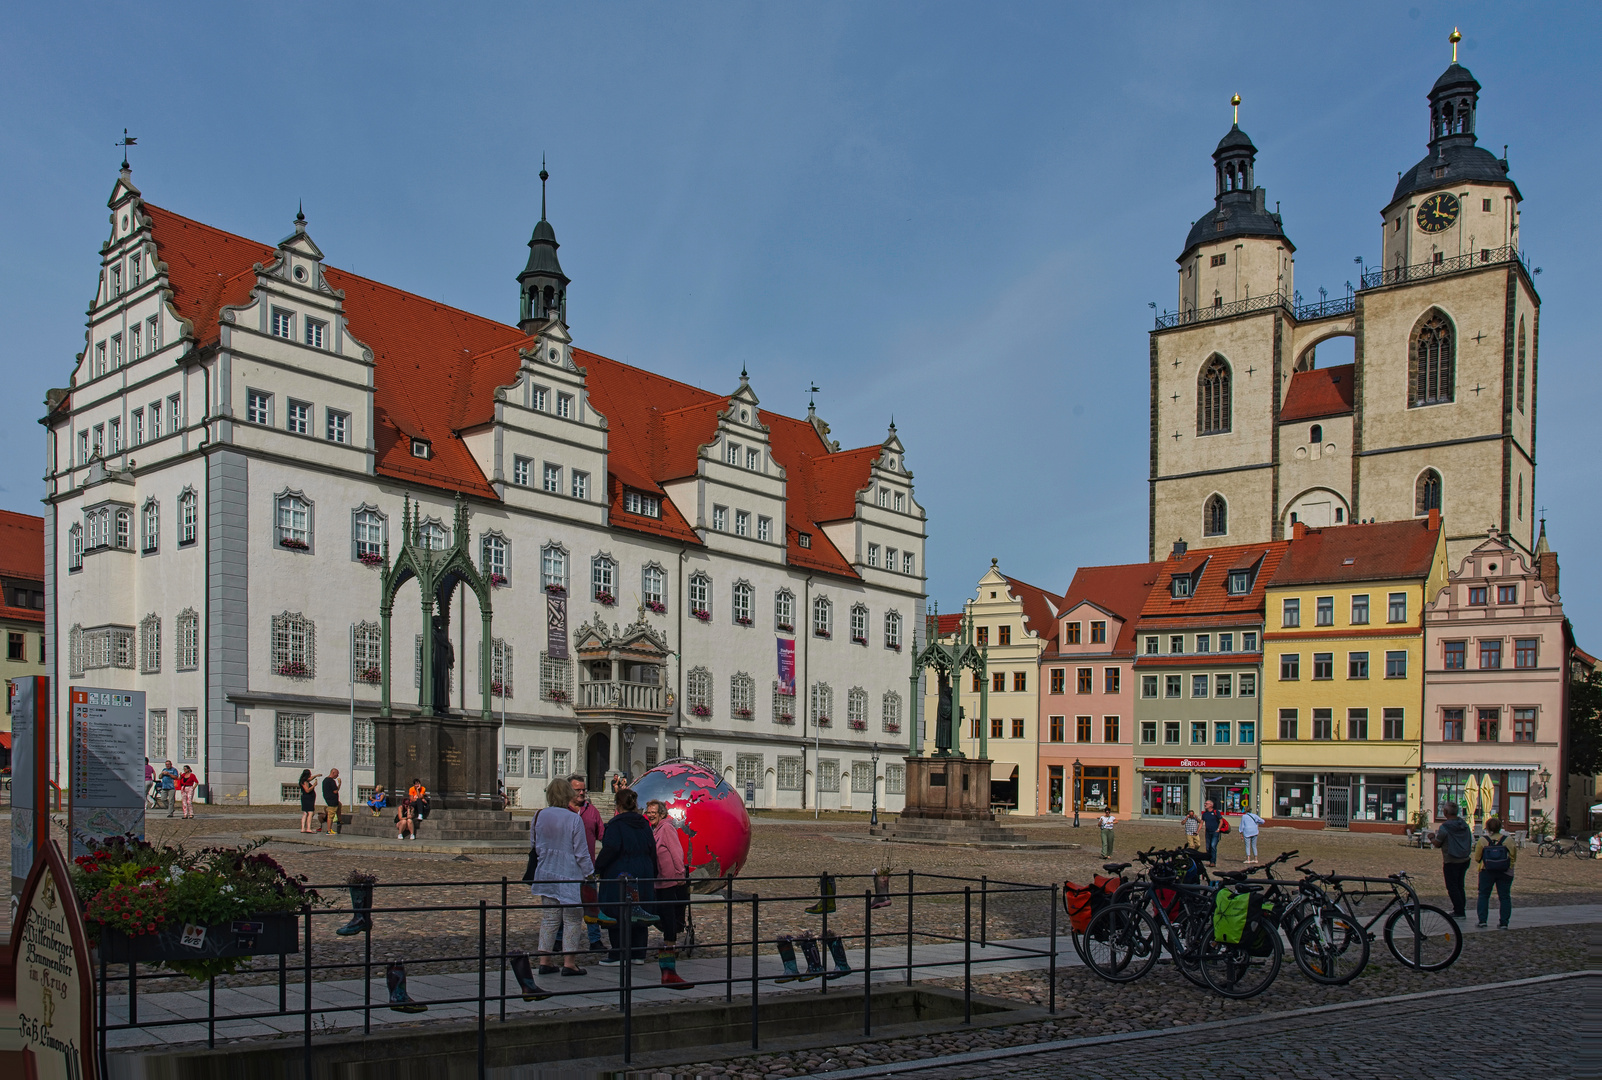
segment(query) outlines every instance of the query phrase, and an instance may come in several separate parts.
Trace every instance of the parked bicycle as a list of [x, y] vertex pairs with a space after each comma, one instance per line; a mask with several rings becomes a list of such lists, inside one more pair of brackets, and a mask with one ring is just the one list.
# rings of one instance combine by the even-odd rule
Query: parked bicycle
[[[1420, 902], [1407, 872], [1401, 872], [1384, 878], [1309, 874], [1307, 880], [1312, 886], [1327, 885], [1329, 896], [1291, 931], [1291, 951], [1299, 966], [1313, 980], [1337, 985], [1354, 979], [1368, 962], [1374, 927], [1384, 918], [1383, 937], [1387, 948], [1399, 963], [1418, 970], [1437, 971], [1450, 966], [1461, 954], [1463, 938], [1460, 927], [1449, 913], [1438, 907]], [[1359, 914], [1358, 906], [1377, 896], [1388, 897], [1382, 907], [1366, 920]]]

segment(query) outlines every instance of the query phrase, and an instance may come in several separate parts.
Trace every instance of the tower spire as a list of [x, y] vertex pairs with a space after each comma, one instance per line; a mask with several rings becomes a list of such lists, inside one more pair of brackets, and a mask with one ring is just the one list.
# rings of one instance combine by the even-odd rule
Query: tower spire
[[1233, 124], [1238, 127], [1238, 110], [1242, 100], [1239, 93], [1232, 95], [1231, 102], [1233, 113]]
[[541, 214], [528, 244], [530, 254], [524, 269], [518, 276], [520, 287], [520, 329], [526, 334], [531, 333], [546, 320], [554, 318], [566, 326], [566, 289], [570, 281], [561, 268], [557, 254], [558, 245], [553, 228], [547, 218], [547, 186], [549, 174], [542, 154], [542, 166], [538, 175], [541, 183]]
[[1461, 40], [1462, 36], [1456, 26], [1449, 36], [1449, 40], [1452, 45], [1452, 64], [1458, 63], [1458, 44]]
[[546, 159], [542, 154], [542, 168], [539, 174], [542, 186], [541, 197], [541, 221], [547, 220], [546, 195], [546, 186], [549, 176], [546, 166]]
[[130, 136], [126, 127], [123, 138], [114, 146], [119, 146], [123, 148], [123, 159], [121, 165], [121, 170], [126, 172], [130, 170], [130, 164], [128, 158], [127, 148], [137, 144], [137, 137]]

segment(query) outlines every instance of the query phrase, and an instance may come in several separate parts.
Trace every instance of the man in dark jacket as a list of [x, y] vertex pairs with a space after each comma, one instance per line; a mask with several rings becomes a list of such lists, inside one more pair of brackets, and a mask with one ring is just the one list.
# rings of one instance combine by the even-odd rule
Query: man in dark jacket
[[1432, 844], [1442, 851], [1445, 884], [1452, 906], [1453, 918], [1464, 918], [1466, 914], [1465, 876], [1470, 864], [1475, 842], [1472, 828], [1460, 818], [1456, 803], [1448, 802], [1442, 805], [1443, 821], [1436, 831]]
[[[640, 907], [631, 901], [629, 890], [637, 890], [639, 906], [654, 902], [654, 881], [658, 875], [655, 838], [651, 825], [638, 811], [638, 798], [632, 789], [623, 789], [616, 794], [617, 814], [606, 824], [600, 849], [595, 859], [595, 869], [600, 878], [599, 901], [618, 920], [607, 928], [612, 950], [600, 963], [617, 964], [626, 948], [635, 963], [644, 963], [648, 922], [656, 920], [647, 907]], [[622, 945], [624, 933], [629, 934], [629, 945]]]

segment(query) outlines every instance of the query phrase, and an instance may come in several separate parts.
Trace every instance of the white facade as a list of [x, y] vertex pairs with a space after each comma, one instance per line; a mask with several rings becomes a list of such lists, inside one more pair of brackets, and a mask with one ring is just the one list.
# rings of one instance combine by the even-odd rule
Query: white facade
[[[747, 381], [711, 411], [687, 475], [662, 479], [658, 492], [694, 531], [679, 539], [632, 527], [610, 448], [621, 425], [597, 410], [583, 358], [554, 318], [516, 345], [517, 369], [481, 410], [452, 417], [449, 433], [420, 430], [379, 394], [386, 376], [412, 396], [434, 393], [435, 383], [351, 331], [370, 284], [343, 274], [333, 286], [304, 226], [233, 279], [209, 281], [204, 263], [252, 245], [206, 228], [145, 207], [125, 172], [111, 197], [112, 219], [85, 345], [67, 392], [52, 392], [47, 427], [47, 636], [55, 683], [144, 690], [150, 711], [149, 756], [194, 766], [212, 801], [282, 802], [302, 771], [340, 769], [348, 796], [373, 783], [369, 719], [377, 713], [378, 572], [360, 559], [399, 519], [405, 496], [449, 531], [455, 490], [436, 476], [407, 476], [393, 449], [435, 466], [472, 461], [464, 480], [475, 558], [505, 562], [494, 602], [496, 716], [504, 716], [506, 783], [529, 806], [548, 778], [597, 765], [638, 775], [654, 761], [680, 753], [714, 761], [741, 790], [752, 780], [758, 806], [869, 807], [865, 767], [877, 740], [879, 805], [898, 810], [911, 661], [923, 617], [924, 520], [894, 431], [863, 456], [846, 507], [833, 521], [803, 521], [787, 503], [788, 474], [776, 451]], [[623, 626], [642, 616], [667, 643], [670, 713], [638, 730], [624, 753], [621, 725], [575, 711], [579, 672], [547, 658], [546, 589], [555, 575], [568, 590], [569, 646], [584, 622]], [[472, 716], [480, 711], [480, 623], [475, 602], [460, 589], [452, 602], [453, 705]], [[414, 643], [423, 626], [417, 590], [396, 598], [391, 688], [397, 712], [417, 707]], [[776, 702], [777, 639], [795, 638], [796, 701]], [[837, 573], [794, 566], [799, 535], [844, 557]], [[204, 326], [197, 290], [216, 288], [216, 329]], [[811, 468], [837, 454], [818, 420]], [[778, 596], [790, 595], [794, 634], [779, 630]], [[829, 636], [813, 632], [817, 601], [828, 603]], [[853, 608], [865, 609], [866, 642], [853, 641]], [[815, 697], [830, 722], [819, 728], [806, 706]], [[385, 301], [441, 306], [385, 289]], [[643, 610], [659, 579], [663, 612]], [[896, 566], [884, 567], [880, 547], [898, 549]], [[695, 618], [705, 578], [708, 620]], [[458, 343], [437, 343], [445, 365]]]

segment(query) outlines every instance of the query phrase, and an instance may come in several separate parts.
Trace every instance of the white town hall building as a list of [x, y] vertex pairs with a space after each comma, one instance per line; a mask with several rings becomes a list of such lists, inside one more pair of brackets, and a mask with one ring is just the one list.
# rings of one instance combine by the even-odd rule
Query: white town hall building
[[[342, 770], [350, 796], [373, 783], [374, 723], [379, 703], [379, 559], [409, 495], [429, 546], [451, 545], [455, 499], [466, 500], [473, 557], [495, 584], [490, 673], [482, 672], [477, 605], [460, 589], [449, 605], [453, 707], [476, 715], [487, 676], [496, 717], [504, 716], [504, 783], [527, 806], [550, 777], [578, 771], [595, 783], [679, 753], [706, 760], [763, 806], [868, 808], [875, 784], [881, 807], [900, 809], [911, 659], [923, 628], [925, 522], [894, 426], [881, 444], [841, 451], [817, 416], [797, 420], [762, 410], [743, 372], [733, 393], [715, 394], [575, 348], [566, 328], [567, 281], [543, 210], [522, 275], [520, 322], [508, 326], [327, 266], [302, 217], [277, 247], [245, 239], [145, 203], [125, 167], [116, 184], [86, 340], [69, 385], [47, 399], [47, 633], [54, 684], [145, 691], [149, 758], [193, 765], [211, 801], [285, 802], [302, 771]], [[394, 605], [392, 691], [398, 712], [416, 708], [423, 678], [406, 645], [421, 642], [422, 606], [415, 588]], [[548, 626], [548, 597], [565, 598], [566, 626]], [[793, 641], [793, 695], [779, 680]], [[64, 733], [65, 695], [56, 691], [50, 707]]]

